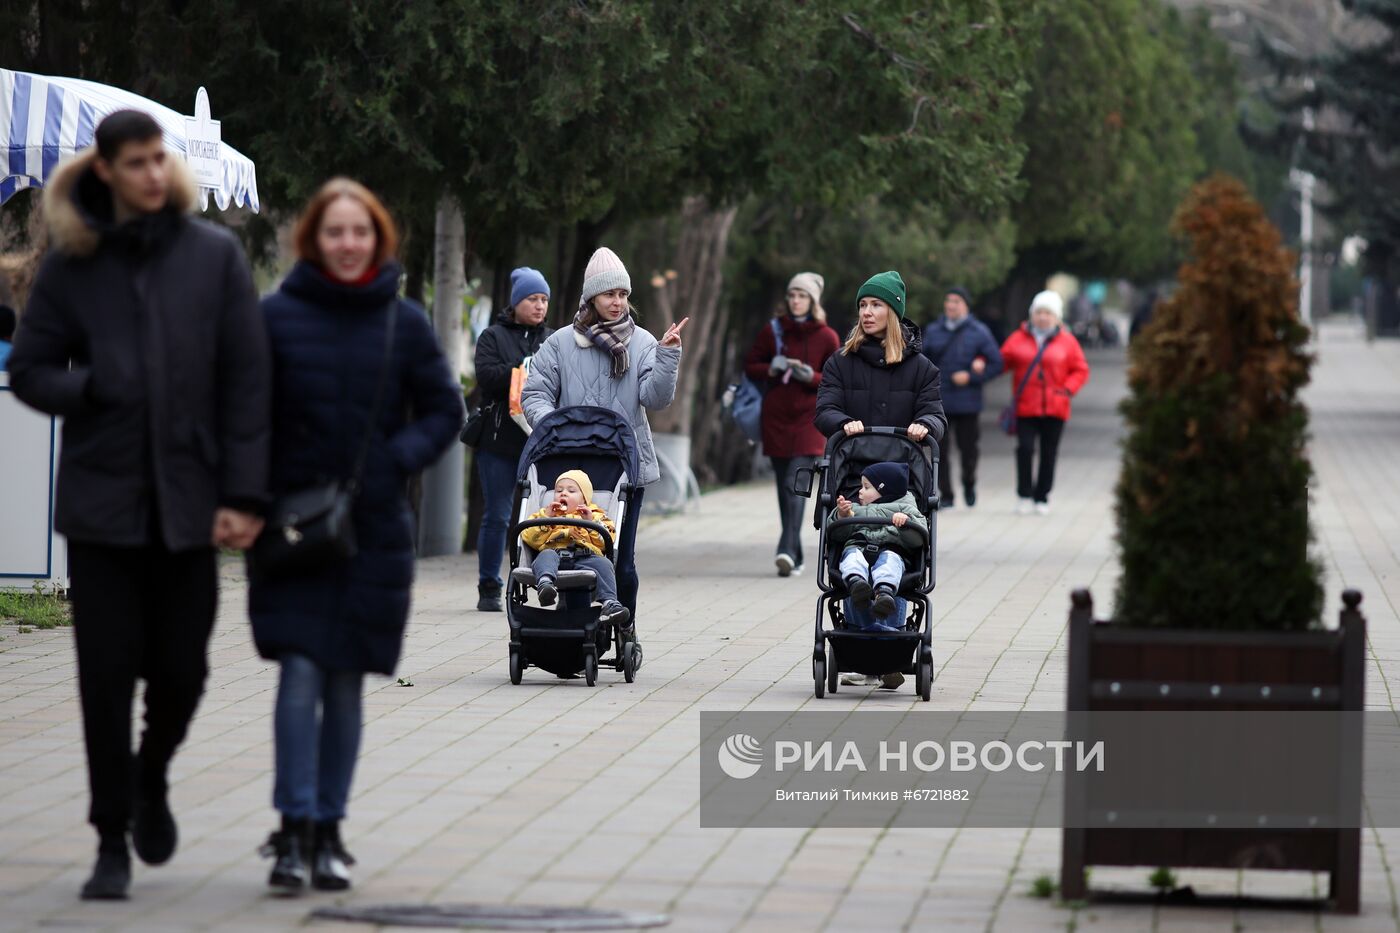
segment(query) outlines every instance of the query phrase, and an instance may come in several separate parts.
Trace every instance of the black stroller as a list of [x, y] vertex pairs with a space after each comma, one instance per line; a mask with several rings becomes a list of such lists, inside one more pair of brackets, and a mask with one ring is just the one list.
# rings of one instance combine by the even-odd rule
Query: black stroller
[[[818, 582], [822, 594], [818, 597], [812, 666], [815, 696], [822, 699], [826, 691], [837, 692], [841, 672], [878, 675], [896, 671], [914, 675], [917, 692], [924, 702], [930, 699], [934, 671], [931, 644], [929, 595], [935, 584], [938, 446], [931, 436], [918, 443], [908, 437], [904, 428], [875, 427], [854, 435], [837, 434], [829, 439], [822, 459], [812, 468], [799, 471], [795, 492], [810, 497], [815, 475], [819, 489], [813, 524], [821, 531]], [[832, 545], [832, 532], [848, 526], [893, 524], [889, 519], [856, 517], [833, 519], [831, 514], [839, 494], [854, 501], [863, 469], [883, 460], [910, 464], [910, 489], [928, 521], [928, 535], [910, 524], [904, 530], [922, 540], [920, 548], [908, 558], [897, 595], [907, 601], [907, 610], [901, 631], [865, 631], [848, 627], [845, 602], [849, 595], [839, 569], [842, 547]], [[824, 628], [823, 614], [830, 616], [831, 629]]]
[[[534, 666], [566, 678], [582, 671], [588, 686], [596, 684], [599, 665], [612, 665], [631, 684], [642, 662], [642, 648], [636, 637], [600, 620], [600, 608], [593, 605], [596, 583], [594, 571], [574, 567], [567, 555], [561, 563], [555, 586], [560, 592], [560, 603], [550, 608], [527, 605], [528, 594], [535, 587], [532, 561], [536, 553], [520, 540], [522, 530], [537, 525], [577, 525], [597, 532], [605, 542], [605, 557], [617, 565], [616, 541], [600, 523], [576, 518], [527, 518], [552, 501], [555, 478], [569, 469], [582, 469], [594, 486], [593, 502], [607, 513], [621, 539], [624, 523], [636, 520], [629, 509], [640, 464], [635, 437], [628, 422], [610, 409], [581, 406], [556, 410], [535, 425], [518, 463], [515, 518], [509, 532], [511, 569], [506, 609], [510, 630], [509, 657], [511, 683], [519, 684], [526, 667]], [[610, 645], [614, 648], [613, 658], [603, 657]]]

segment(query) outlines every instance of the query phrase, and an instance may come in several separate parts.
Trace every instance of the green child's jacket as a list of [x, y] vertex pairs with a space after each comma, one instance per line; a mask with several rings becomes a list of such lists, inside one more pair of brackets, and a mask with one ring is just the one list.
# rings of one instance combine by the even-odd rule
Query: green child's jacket
[[[889, 502], [877, 501], [869, 505], [853, 504], [853, 517], [890, 518], [897, 512], [902, 512], [910, 518], [903, 529], [892, 525], [876, 526], [853, 525], [839, 529], [831, 535], [833, 543], [844, 545], [855, 544], [871, 544], [883, 549], [891, 549], [908, 554], [919, 551], [923, 545], [924, 537], [909, 529], [917, 527], [927, 533], [928, 527], [912, 493], [906, 493], [903, 497]], [[834, 508], [830, 516], [833, 520], [841, 518]]]

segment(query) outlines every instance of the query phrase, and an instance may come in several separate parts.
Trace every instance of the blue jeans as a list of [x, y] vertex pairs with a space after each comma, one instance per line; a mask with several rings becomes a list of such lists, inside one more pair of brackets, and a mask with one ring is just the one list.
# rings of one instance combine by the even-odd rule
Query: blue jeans
[[616, 541], [617, 557], [616, 572], [620, 602], [629, 609], [634, 627], [637, 619], [636, 607], [639, 583], [635, 560], [635, 547], [637, 527], [641, 516], [644, 487], [638, 487], [634, 491], [625, 520]]
[[502, 585], [500, 570], [507, 543], [506, 539], [514, 504], [517, 462], [506, 457], [484, 450], [478, 450], [473, 458], [482, 483], [483, 513], [477, 543], [479, 570], [479, 583], [494, 583], [498, 586]]
[[[843, 580], [851, 576], [861, 577], [874, 585], [887, 584], [897, 592], [905, 569], [905, 562], [899, 554], [888, 550], [880, 550], [873, 567], [868, 564], [860, 547], [852, 546], [845, 549], [840, 564], [840, 570]], [[844, 606], [847, 625], [854, 630], [879, 631], [903, 631], [907, 602], [902, 598], [896, 598], [896, 611], [884, 620], [876, 618], [871, 611], [857, 611], [849, 599], [845, 600]]]
[[856, 545], [845, 548], [840, 564], [840, 569], [843, 580], [851, 576], [858, 576], [875, 586], [885, 584], [898, 591], [905, 569], [905, 560], [898, 554], [889, 550], [880, 550], [873, 567], [868, 564], [861, 548]]
[[[597, 599], [602, 602], [617, 601], [618, 593], [612, 562], [603, 557], [595, 555], [581, 558], [575, 557], [573, 564], [574, 569], [592, 570], [596, 577]], [[545, 576], [557, 579], [561, 556], [561, 550], [547, 549], [537, 554], [532, 563], [536, 584]]]
[[361, 736], [361, 689], [363, 674], [357, 671], [326, 671], [305, 655], [286, 653], [280, 659], [281, 671], [275, 711], [275, 768], [274, 807], [286, 817], [324, 822], [338, 821], [344, 818]]

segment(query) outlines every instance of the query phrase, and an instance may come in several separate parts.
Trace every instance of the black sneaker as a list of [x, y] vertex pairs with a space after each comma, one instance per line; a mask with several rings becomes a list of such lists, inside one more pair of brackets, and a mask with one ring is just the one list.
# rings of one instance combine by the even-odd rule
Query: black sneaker
[[955, 504], [955, 500], [952, 494], [940, 496], [939, 507], [940, 510], [953, 508]]
[[341, 891], [351, 887], [351, 877], [349, 868], [355, 864], [355, 859], [346, 850], [340, 838], [338, 821], [315, 824], [312, 864], [312, 885], [316, 890], [331, 891]]
[[131, 880], [130, 859], [124, 848], [121, 852], [100, 850], [92, 874], [82, 887], [80, 895], [82, 900], [127, 900]]
[[599, 619], [601, 623], [614, 625], [621, 629], [627, 629], [626, 624], [630, 618], [630, 611], [618, 601], [610, 600], [602, 605]]
[[975, 506], [976, 500], [977, 499], [975, 487], [971, 486], [964, 486], [964, 501], [966, 506], [970, 508]]
[[897, 607], [893, 589], [886, 584], [882, 584], [876, 587], [872, 610], [875, 617], [882, 620], [894, 614]]
[[546, 607], [551, 606], [557, 601], [558, 591], [552, 578], [545, 577], [537, 586], [537, 592], [540, 605]]
[[854, 608], [858, 611], [863, 612], [867, 611], [871, 606], [872, 589], [868, 580], [853, 575], [846, 578], [846, 586]]

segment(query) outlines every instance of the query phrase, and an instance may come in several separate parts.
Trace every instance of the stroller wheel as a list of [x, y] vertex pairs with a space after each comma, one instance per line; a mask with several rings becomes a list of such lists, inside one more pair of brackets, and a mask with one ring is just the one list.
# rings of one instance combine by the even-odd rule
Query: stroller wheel
[[585, 655], [585, 664], [584, 671], [586, 684], [591, 687], [596, 685], [598, 669], [597, 657], [595, 653], [590, 652]]
[[916, 686], [917, 692], [921, 699], [926, 702], [931, 699], [931, 690], [933, 678], [933, 663], [931, 655], [921, 655], [916, 672]]
[[833, 694], [837, 693], [839, 685], [839, 678], [840, 672], [836, 661], [834, 644], [829, 644], [827, 648], [827, 691]]
[[518, 685], [522, 682], [523, 666], [523, 660], [519, 649], [512, 647], [509, 652], [509, 664], [510, 680], [513, 685]]
[[628, 641], [624, 643], [622, 654], [622, 668], [626, 683], [633, 683], [640, 663], [641, 654], [639, 644], [635, 641]]
[[819, 699], [824, 697], [827, 684], [827, 665], [825, 655], [817, 654], [813, 659], [813, 676], [815, 697]]

